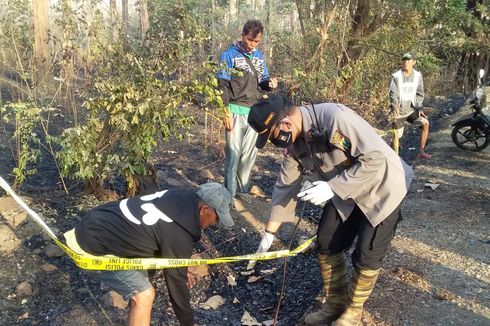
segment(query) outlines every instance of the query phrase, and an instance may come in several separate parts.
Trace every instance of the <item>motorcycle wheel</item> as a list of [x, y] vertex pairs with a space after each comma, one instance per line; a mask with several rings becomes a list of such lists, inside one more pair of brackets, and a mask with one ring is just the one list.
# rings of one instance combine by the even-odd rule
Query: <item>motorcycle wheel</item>
[[485, 134], [485, 131], [480, 129], [476, 126], [467, 124], [468, 125], [460, 125], [455, 127], [452, 131], [451, 137], [456, 146], [462, 149], [467, 150], [476, 151], [480, 151], [487, 147], [490, 141], [490, 135]]

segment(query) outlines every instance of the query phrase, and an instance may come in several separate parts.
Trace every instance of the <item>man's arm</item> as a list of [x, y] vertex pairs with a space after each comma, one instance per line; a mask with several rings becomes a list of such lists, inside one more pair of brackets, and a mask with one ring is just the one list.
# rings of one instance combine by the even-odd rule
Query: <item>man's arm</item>
[[[194, 325], [194, 313], [190, 304], [190, 292], [187, 284], [188, 280], [188, 267], [183, 267], [181, 268], [172, 268], [164, 269], [165, 280], [172, 306], [181, 324], [186, 326], [190, 325]], [[177, 238], [172, 240], [171, 244], [160, 246], [162, 257], [188, 258], [191, 257], [193, 246], [193, 241], [189, 238], [180, 238], [179, 234], [175, 234]]]
[[399, 112], [399, 107], [400, 103], [399, 99], [399, 95], [398, 80], [393, 75], [392, 77], [389, 88], [390, 109], [390, 113], [394, 114], [398, 114]]
[[230, 91], [229, 80], [225, 80], [220, 78], [218, 78], [218, 88], [221, 92], [221, 97], [224, 105], [227, 106], [228, 106], [230, 98], [230, 94], [229, 96]]
[[231, 76], [230, 71], [233, 67], [233, 61], [231, 56], [225, 51], [221, 55], [219, 60], [219, 64], [221, 69], [219, 70], [217, 75], [218, 83], [218, 89], [222, 91], [222, 95], [221, 95], [224, 105], [228, 107], [230, 96], [230, 84]]
[[194, 325], [194, 312], [191, 307], [190, 302], [190, 292], [187, 283], [187, 267], [183, 267], [181, 268], [172, 268], [164, 269], [165, 280], [169, 294], [171, 303], [177, 317], [183, 326]]
[[275, 78], [271, 78], [268, 69], [267, 64], [263, 55], [260, 51], [258, 55], [259, 60], [262, 60], [263, 64], [263, 71], [259, 81], [259, 87], [263, 90], [268, 92], [272, 90], [277, 87], [277, 79]]
[[420, 73], [420, 77], [416, 93], [416, 105], [418, 109], [421, 109], [423, 106], [423, 102], [425, 94], [424, 93], [424, 87], [422, 75]]
[[[233, 61], [231, 57], [227, 52], [223, 52], [220, 57], [219, 63], [221, 68], [217, 75], [218, 83], [218, 88], [221, 92], [221, 96], [224, 106], [228, 107], [231, 95], [231, 88], [230, 84], [231, 76], [230, 71], [233, 67]], [[223, 123], [226, 131], [231, 131], [234, 123], [232, 115], [227, 111], [226, 115], [223, 119]]]
[[301, 166], [291, 154], [284, 157], [284, 158], [278, 179], [273, 190], [271, 203], [272, 207], [270, 220], [294, 221], [295, 216], [294, 215], [297, 202], [297, 195], [301, 187], [301, 175], [303, 170]]

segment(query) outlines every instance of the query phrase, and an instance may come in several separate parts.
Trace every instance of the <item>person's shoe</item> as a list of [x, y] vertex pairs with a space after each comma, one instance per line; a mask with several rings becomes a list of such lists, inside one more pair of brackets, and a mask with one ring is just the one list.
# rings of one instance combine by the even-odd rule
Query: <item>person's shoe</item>
[[429, 159], [433, 156], [427, 153], [419, 153], [417, 156], [418, 159]]
[[239, 199], [245, 203], [250, 204], [252, 201], [252, 196], [250, 194], [246, 193], [241, 193], [237, 194], [238, 199]]
[[236, 211], [236, 206], [235, 199], [232, 199], [230, 205], [230, 210], [232, 211]]
[[333, 305], [328, 303], [324, 303], [318, 311], [313, 312], [307, 315], [304, 320], [307, 325], [325, 325], [335, 320], [342, 315], [345, 310], [345, 305]]
[[256, 185], [253, 185], [250, 189], [249, 194], [255, 197], [264, 198], [268, 197], [267, 196], [261, 188]]

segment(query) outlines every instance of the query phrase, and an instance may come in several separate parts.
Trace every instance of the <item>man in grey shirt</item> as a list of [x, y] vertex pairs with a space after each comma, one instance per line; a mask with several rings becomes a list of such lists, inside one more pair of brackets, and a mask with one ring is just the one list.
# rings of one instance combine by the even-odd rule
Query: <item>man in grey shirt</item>
[[429, 130], [429, 122], [425, 113], [421, 110], [424, 97], [424, 88], [422, 74], [413, 68], [416, 62], [414, 55], [408, 52], [402, 55], [402, 68], [393, 74], [389, 88], [390, 106], [390, 112], [394, 117], [397, 130], [397, 137], [402, 138], [405, 122], [419, 126], [421, 131], [419, 146], [419, 152], [416, 158], [428, 159], [432, 156], [425, 152], [425, 146], [428, 138]]
[[[262, 148], [268, 140], [277, 147], [287, 148], [289, 153], [284, 158], [279, 176], [273, 191], [271, 215], [258, 250], [263, 252], [268, 250], [281, 223], [295, 221], [295, 210], [298, 199], [310, 202], [324, 208], [317, 233], [319, 246], [318, 256], [323, 280], [326, 302], [319, 311], [309, 314], [305, 319], [306, 324], [324, 324], [334, 321], [332, 325], [356, 325], [360, 322], [364, 304], [373, 289], [382, 264], [382, 260], [393, 237], [400, 215], [400, 207], [411, 183], [413, 175], [412, 169], [378, 136], [370, 125], [352, 110], [341, 104], [327, 103], [298, 107], [279, 97], [272, 97], [260, 101], [252, 106], [248, 119], [250, 126], [259, 134], [256, 144], [256, 148]], [[349, 291], [344, 253], [353, 243], [357, 236], [358, 240], [352, 258], [354, 269]], [[303, 191], [301, 184], [305, 170], [315, 173], [320, 180], [314, 182], [312, 187]]]

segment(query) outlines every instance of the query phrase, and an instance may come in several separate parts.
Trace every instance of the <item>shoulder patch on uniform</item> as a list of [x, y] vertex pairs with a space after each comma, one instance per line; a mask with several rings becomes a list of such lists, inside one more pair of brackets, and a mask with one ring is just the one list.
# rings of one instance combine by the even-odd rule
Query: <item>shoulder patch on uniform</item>
[[275, 112], [270, 112], [264, 121], [264, 125], [268, 126], [269, 124], [276, 114]]
[[338, 148], [345, 151], [348, 150], [350, 150], [351, 146], [351, 144], [350, 140], [337, 130], [336, 130], [333, 135], [332, 140], [332, 144]]

